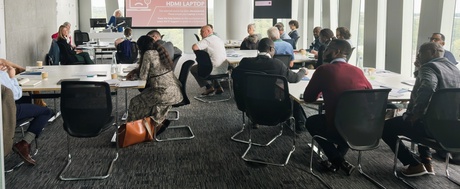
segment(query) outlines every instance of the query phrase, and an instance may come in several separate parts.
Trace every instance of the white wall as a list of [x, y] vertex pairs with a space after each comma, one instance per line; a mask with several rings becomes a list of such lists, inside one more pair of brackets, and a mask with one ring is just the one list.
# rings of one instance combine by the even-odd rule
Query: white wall
[[5, 36], [5, 21], [4, 4], [4, 0], [0, 0], [0, 58], [5, 58], [6, 56], [6, 43]]

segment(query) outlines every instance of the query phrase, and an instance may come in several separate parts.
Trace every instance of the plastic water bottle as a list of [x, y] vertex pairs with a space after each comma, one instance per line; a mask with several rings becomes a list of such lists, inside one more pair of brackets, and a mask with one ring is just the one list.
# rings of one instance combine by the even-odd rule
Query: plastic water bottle
[[118, 73], [117, 72], [117, 68], [116, 55], [115, 57], [116, 52], [113, 52], [112, 55], [111, 71], [111, 73], [112, 79], [116, 79], [118, 77], [116, 77]]

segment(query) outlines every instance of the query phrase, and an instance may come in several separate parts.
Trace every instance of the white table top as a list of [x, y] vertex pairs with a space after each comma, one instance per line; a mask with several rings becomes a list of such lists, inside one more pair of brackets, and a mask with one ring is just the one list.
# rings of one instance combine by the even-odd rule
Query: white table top
[[102, 41], [115, 41], [115, 39], [124, 37], [124, 36], [123, 32], [101, 32], [99, 33], [88, 33], [91, 40], [92, 39], [100, 39]]
[[[227, 59], [231, 65], [232, 64], [237, 65], [243, 58], [250, 57], [255, 57], [258, 55], [258, 51], [256, 50], [247, 50], [231, 49], [227, 49]], [[294, 61], [295, 63], [299, 63], [306, 62], [315, 61], [315, 59], [310, 56], [306, 55], [303, 55], [299, 53], [295, 53], [294, 56]]]
[[[34, 86], [23, 86], [22, 89], [24, 91], [59, 91], [62, 87], [56, 83], [62, 79], [78, 78], [82, 81], [102, 81], [111, 80], [111, 64], [99, 64], [95, 65], [72, 65], [50, 66], [44, 66], [40, 69], [37, 67], [26, 67], [27, 71], [38, 72], [48, 72], [48, 78], [42, 79], [41, 75], [22, 75], [20, 74], [15, 77], [19, 78], [28, 78], [31, 80], [41, 80], [41, 82]], [[129, 83], [131, 88], [144, 88], [147, 81], [121, 81], [126, 84]], [[122, 70], [128, 70], [136, 66], [132, 64], [118, 64], [119, 75], [125, 75]], [[120, 87], [122, 86], [111, 86], [114, 88]]]
[[[415, 78], [405, 77], [399, 74], [393, 72], [382, 70], [378, 70], [371, 76], [366, 75], [366, 76], [374, 89], [381, 88], [393, 88], [389, 95], [388, 100], [391, 101], [408, 101], [410, 98], [410, 94], [411, 94], [410, 90], [412, 90], [413, 86], [402, 83], [405, 82], [411, 83], [409, 82], [415, 83]], [[310, 80], [302, 80], [297, 83], [289, 83], [289, 91], [291, 98], [301, 103], [305, 103], [304, 99], [300, 99], [300, 95], [303, 94]], [[315, 70], [308, 70], [309, 72], [307, 76], [309, 78], [311, 78]], [[317, 100], [322, 102], [322, 99]]]

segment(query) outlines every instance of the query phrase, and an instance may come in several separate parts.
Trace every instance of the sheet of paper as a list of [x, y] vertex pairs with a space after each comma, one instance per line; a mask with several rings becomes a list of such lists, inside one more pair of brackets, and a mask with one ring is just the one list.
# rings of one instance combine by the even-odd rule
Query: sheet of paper
[[140, 85], [140, 81], [121, 81], [118, 86], [119, 87], [121, 88], [126, 87], [136, 87]]

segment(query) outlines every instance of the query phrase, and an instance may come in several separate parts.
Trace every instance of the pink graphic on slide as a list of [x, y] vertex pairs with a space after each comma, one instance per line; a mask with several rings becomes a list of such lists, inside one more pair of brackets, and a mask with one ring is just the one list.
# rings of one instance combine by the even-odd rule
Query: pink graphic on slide
[[132, 17], [132, 26], [135, 27], [200, 27], [207, 24], [207, 0], [126, 0], [126, 17]]

